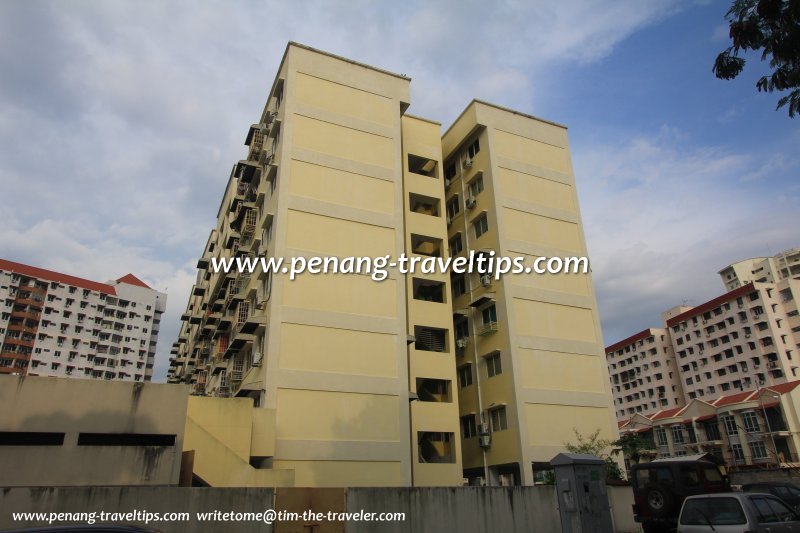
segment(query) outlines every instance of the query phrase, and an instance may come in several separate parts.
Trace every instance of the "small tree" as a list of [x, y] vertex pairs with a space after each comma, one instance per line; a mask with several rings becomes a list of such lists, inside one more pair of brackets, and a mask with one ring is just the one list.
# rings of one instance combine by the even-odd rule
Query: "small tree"
[[622, 453], [624, 457], [628, 458], [634, 463], [638, 463], [641, 457], [642, 452], [650, 448], [649, 442], [638, 433], [625, 433], [617, 440], [612, 443], [614, 447], [611, 454], [615, 455]]
[[600, 428], [589, 435], [584, 437], [576, 428], [572, 428], [578, 443], [565, 443], [564, 445], [568, 451], [574, 453], [594, 455], [603, 460], [606, 464], [606, 475], [608, 479], [612, 479], [619, 480], [624, 479], [622, 472], [617, 462], [605, 451], [611, 449], [617, 442], [600, 438]]
[[740, 52], [757, 51], [761, 50], [761, 60], [768, 60], [773, 71], [771, 75], [761, 77], [756, 84], [758, 92], [791, 91], [786, 95], [780, 98], [776, 110], [788, 104], [788, 112], [791, 119], [800, 112], [800, 3], [796, 0], [735, 0], [726, 15], [730, 28], [731, 46], [717, 56], [713, 69], [717, 78], [729, 80], [737, 77], [744, 69], [745, 59], [739, 56]]

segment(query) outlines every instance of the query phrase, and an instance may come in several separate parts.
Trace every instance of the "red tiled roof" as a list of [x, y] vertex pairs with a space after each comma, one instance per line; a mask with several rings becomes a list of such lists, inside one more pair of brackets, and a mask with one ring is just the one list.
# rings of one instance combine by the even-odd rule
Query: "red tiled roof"
[[674, 408], [660, 411], [653, 415], [649, 420], [656, 420], [668, 418], [672, 418], [685, 408], [683, 407], [676, 407]]
[[53, 282], [57, 282], [107, 294], [112, 295], [116, 294], [114, 287], [107, 284], [93, 281], [40, 268], [2, 259], [0, 259], [0, 270], [10, 271], [19, 274]]
[[748, 294], [753, 291], [753, 284], [750, 283], [731, 291], [671, 318], [667, 322], [667, 326], [671, 327], [687, 319], [714, 309], [724, 303], [732, 299]]
[[642, 331], [618, 342], [607, 347], [605, 351], [607, 353], [615, 351], [623, 347], [650, 336], [653, 335], [651, 327], [647, 329]]
[[[751, 390], [725, 396], [723, 396], [710, 403], [716, 407], [719, 407], [736, 403], [758, 400], [759, 390]], [[788, 382], [761, 388], [760, 391], [762, 397], [767, 390], [783, 395], [791, 391], [800, 386], [800, 380]]]
[[750, 398], [755, 395], [757, 391], [747, 391], [738, 393], [721, 397], [710, 403], [716, 407], [721, 407], [723, 406], [746, 401], [753, 399], [754, 398]]
[[788, 382], [766, 387], [771, 390], [780, 394], [784, 394], [791, 391], [800, 385], [800, 380]]
[[150, 289], [152, 288], [146, 284], [141, 280], [132, 274], [129, 273], [124, 276], [116, 280], [117, 282], [122, 283], [126, 283], [126, 284], [138, 286]]

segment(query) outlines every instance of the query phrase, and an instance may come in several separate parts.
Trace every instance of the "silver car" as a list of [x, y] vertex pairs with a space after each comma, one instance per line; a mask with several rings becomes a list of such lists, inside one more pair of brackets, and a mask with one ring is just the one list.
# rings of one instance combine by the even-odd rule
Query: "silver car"
[[748, 493], [720, 493], [691, 496], [685, 499], [680, 512], [677, 533], [778, 533], [789, 532], [800, 533], [800, 516], [788, 505], [777, 497], [768, 494]]

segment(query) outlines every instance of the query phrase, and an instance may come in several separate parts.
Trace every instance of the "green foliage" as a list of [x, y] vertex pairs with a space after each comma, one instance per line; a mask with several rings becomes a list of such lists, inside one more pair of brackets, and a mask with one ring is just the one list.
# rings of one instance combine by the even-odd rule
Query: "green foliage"
[[713, 69], [717, 78], [729, 80], [735, 78], [743, 71], [746, 60], [739, 56], [740, 52], [757, 51], [761, 50], [761, 61], [768, 60], [773, 71], [771, 75], [761, 77], [756, 84], [758, 92], [790, 92], [779, 99], [776, 110], [788, 105], [788, 113], [791, 118], [800, 113], [800, 0], [735, 0], [726, 15], [730, 28], [731, 46], [717, 56]]
[[624, 433], [618, 440], [613, 442], [614, 449], [611, 453], [615, 455], [621, 453], [634, 463], [638, 463], [641, 456], [641, 452], [650, 449], [651, 445], [648, 440], [644, 438], [638, 433]]
[[578, 443], [564, 443], [567, 450], [572, 453], [585, 454], [593, 455], [605, 461], [606, 465], [606, 478], [618, 480], [624, 479], [623, 474], [616, 461], [611, 457], [607, 451], [615, 445], [616, 441], [599, 438], [600, 428], [587, 436], [583, 436], [576, 428], [572, 428]]

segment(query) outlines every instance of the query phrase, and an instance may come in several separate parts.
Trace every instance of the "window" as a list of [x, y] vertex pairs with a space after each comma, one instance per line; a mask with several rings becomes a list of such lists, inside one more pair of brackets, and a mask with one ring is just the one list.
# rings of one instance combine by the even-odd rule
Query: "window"
[[701, 526], [704, 530], [707, 526], [711, 530], [716, 526], [724, 526], [746, 524], [747, 520], [739, 502], [734, 498], [700, 498], [686, 502], [680, 515], [680, 525]]
[[731, 444], [731, 451], [733, 458], [734, 463], [738, 464], [745, 462], [743, 450], [741, 444]]
[[493, 432], [507, 429], [507, 421], [506, 410], [505, 406], [495, 408], [489, 411], [491, 427]]
[[474, 197], [478, 196], [484, 189], [484, 184], [482, 175], [475, 179], [469, 184], [469, 188], [471, 196]]
[[477, 436], [477, 426], [475, 418], [475, 415], [468, 415], [461, 417], [461, 421], [462, 435], [464, 439], [471, 438]]
[[461, 339], [469, 339], [469, 325], [467, 320], [462, 320], [454, 324], [454, 332], [456, 340]]
[[759, 441], [749, 443], [750, 447], [751, 455], [753, 459], [766, 459], [768, 456], [768, 454], [764, 443]]
[[457, 371], [459, 387], [462, 388], [472, 385], [473, 381], [471, 364], [467, 364], [459, 367]]
[[446, 202], [446, 211], [448, 218], [453, 219], [460, 211], [460, 200], [458, 195], [456, 195]]
[[475, 139], [475, 141], [468, 146], [467, 149], [466, 153], [468, 158], [474, 158], [476, 154], [480, 151], [479, 139]]
[[453, 296], [454, 299], [465, 293], [466, 293], [466, 282], [464, 273], [451, 277], [451, 281]]
[[487, 371], [488, 377], [493, 377], [502, 373], [501, 360], [501, 356], [499, 351], [497, 351], [485, 356], [487, 367]]
[[497, 323], [497, 317], [496, 306], [493, 304], [482, 310], [482, 317], [484, 326], [486, 326]]
[[672, 432], [673, 442], [676, 444], [683, 444], [684, 442], [683, 428], [680, 426], [674, 426], [671, 428]]
[[723, 416], [723, 422], [725, 426], [727, 434], [734, 436], [738, 434], [738, 430], [735, 419], [734, 415]]
[[472, 223], [475, 231], [476, 238], [480, 237], [484, 234], [488, 232], [488, 219], [485, 213]]
[[436, 178], [436, 161], [428, 158], [412, 154], [408, 154], [408, 168], [409, 172], [423, 175]]
[[460, 233], [454, 236], [449, 242], [450, 252], [450, 256], [454, 256], [462, 252], [463, 248], [462, 238]]
[[668, 442], [665, 428], [656, 428], [655, 431], [656, 438], [659, 446], [668, 446]]
[[455, 163], [451, 163], [445, 168], [444, 175], [445, 179], [452, 180], [456, 175], [456, 167]]
[[751, 433], [756, 433], [760, 431], [758, 419], [756, 413], [752, 411], [742, 413], [743, 424], [746, 432]]

